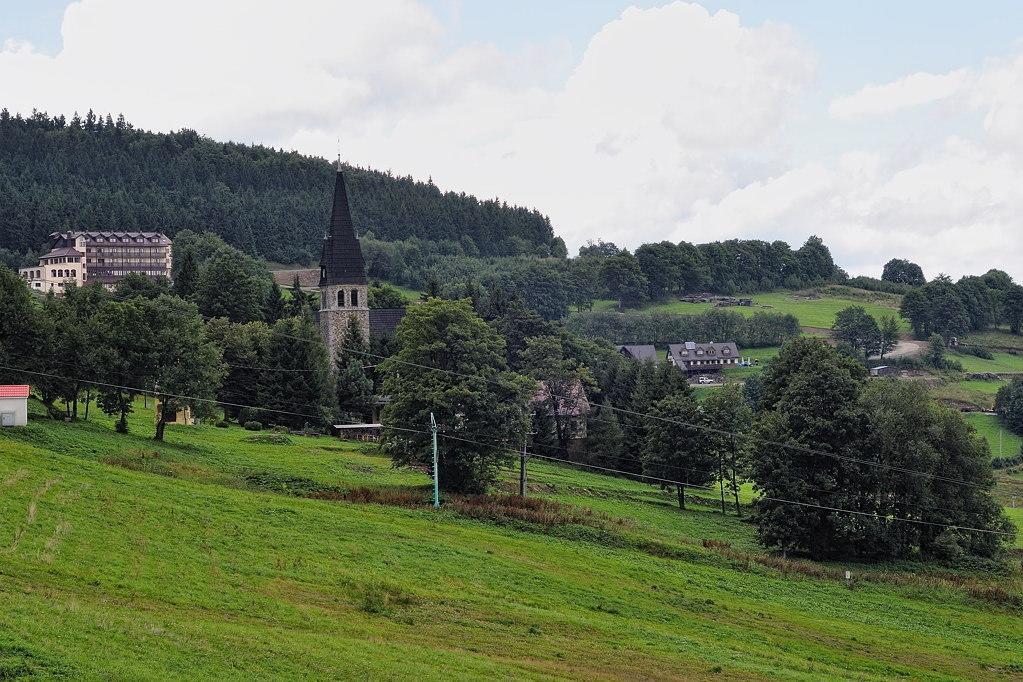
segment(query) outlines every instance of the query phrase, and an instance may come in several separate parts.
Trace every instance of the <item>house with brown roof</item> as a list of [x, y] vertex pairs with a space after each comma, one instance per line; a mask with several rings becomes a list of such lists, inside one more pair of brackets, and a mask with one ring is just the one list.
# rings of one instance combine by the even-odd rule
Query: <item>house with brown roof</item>
[[676, 344], [669, 344], [667, 355], [667, 360], [687, 373], [702, 373], [717, 372], [726, 367], [739, 364], [741, 360], [738, 348], [734, 342], [722, 342], [699, 343], [690, 341]]

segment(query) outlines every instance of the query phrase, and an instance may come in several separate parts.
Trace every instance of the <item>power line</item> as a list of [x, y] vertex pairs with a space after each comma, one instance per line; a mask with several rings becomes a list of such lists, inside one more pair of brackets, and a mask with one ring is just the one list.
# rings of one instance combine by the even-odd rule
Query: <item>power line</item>
[[[0, 369], [34, 375], [69, 380], [152, 395], [157, 397], [162, 396], [259, 410], [267, 412], [322, 419], [321, 416], [221, 401], [193, 396], [158, 392], [104, 382], [85, 380], [48, 373], [0, 365]], [[891, 516], [883, 516], [873, 513], [770, 497], [761, 495], [758, 499], [765, 499], [781, 503], [821, 509], [836, 512], [866, 516], [888, 521], [897, 521], [1000, 535], [1015, 536], [1014, 533], [967, 527], [957, 525]], [[691, 488], [700, 488], [713, 491], [713, 486], [699, 486], [682, 482], [639, 474], [532, 453], [526, 452], [529, 456], [552, 461], [661, 482]], [[520, 450], [511, 447], [486, 443], [444, 433], [439, 433], [440, 437], [516, 453]], [[429, 433], [422, 429], [415, 429], [388, 425], [381, 427], [391, 430], [425, 435]], [[353, 421], [349, 425], [357, 425]]]
[[[742, 434], [709, 426], [621, 408], [606, 403], [601, 407], [632, 416], [656, 420], [734, 438], [744, 438], [765, 445], [793, 450], [807, 454], [829, 457], [841, 460], [908, 474], [921, 476], [950, 483], [986, 490], [985, 486], [964, 480], [881, 462], [877, 462], [802, 446], [797, 444], [779, 442], [749, 434]], [[415, 363], [356, 349], [341, 345], [340, 348], [346, 351], [421, 369], [445, 373], [467, 379], [480, 380], [505, 388], [498, 380]], [[280, 336], [305, 342], [311, 340], [278, 332], [270, 332]], [[554, 395], [555, 398], [571, 399], [575, 396]]]

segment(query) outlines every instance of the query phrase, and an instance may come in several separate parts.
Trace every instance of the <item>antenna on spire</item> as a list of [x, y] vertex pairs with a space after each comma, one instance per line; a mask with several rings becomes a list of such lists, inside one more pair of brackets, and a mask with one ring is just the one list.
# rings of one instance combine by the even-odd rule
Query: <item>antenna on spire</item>
[[338, 136], [337, 141], [337, 154], [336, 171], [340, 172], [341, 166], [341, 146], [340, 139]]

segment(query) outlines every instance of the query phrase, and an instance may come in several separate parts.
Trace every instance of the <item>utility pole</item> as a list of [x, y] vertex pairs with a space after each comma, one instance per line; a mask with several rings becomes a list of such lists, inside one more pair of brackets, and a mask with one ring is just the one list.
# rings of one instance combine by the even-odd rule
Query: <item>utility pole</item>
[[528, 432], [524, 433], [523, 448], [520, 457], [519, 496], [524, 498], [526, 495], [527, 480], [526, 465], [527, 454]]
[[726, 507], [724, 489], [724, 479], [723, 456], [722, 451], [720, 448], [718, 452], [719, 476], [719, 483], [720, 495], [721, 511], [722, 515], [726, 515]]
[[434, 508], [439, 508], [440, 504], [439, 493], [439, 474], [438, 455], [437, 432], [437, 426], [433, 412], [431, 412], [430, 416], [432, 439], [433, 461], [434, 487]]

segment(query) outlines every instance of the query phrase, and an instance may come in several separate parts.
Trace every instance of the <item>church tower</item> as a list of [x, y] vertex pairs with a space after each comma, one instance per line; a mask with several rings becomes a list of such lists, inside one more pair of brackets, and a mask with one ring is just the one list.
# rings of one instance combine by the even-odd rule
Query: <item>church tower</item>
[[352, 221], [344, 178], [339, 166], [336, 174], [330, 227], [330, 231], [323, 241], [320, 263], [320, 300], [319, 325], [332, 359], [336, 360], [339, 348], [344, 342], [350, 318], [355, 318], [361, 326], [364, 341], [368, 342], [370, 331], [367, 282], [362, 252]]

